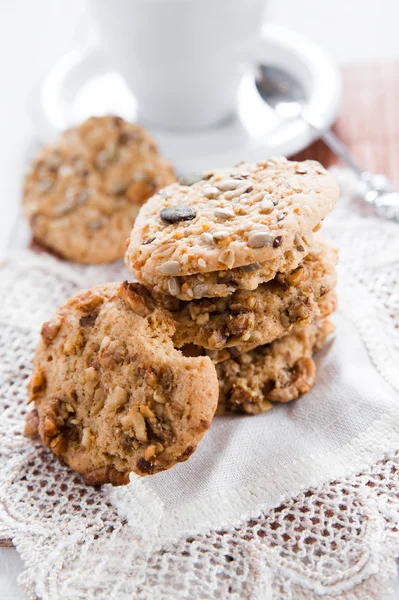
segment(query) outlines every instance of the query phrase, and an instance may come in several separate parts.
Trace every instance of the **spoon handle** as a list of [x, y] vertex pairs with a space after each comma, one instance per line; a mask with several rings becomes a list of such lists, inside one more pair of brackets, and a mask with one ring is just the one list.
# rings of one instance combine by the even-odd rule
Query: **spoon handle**
[[323, 129], [302, 114], [304, 121], [317, 132], [320, 137], [332, 151], [337, 156], [348, 166], [355, 172], [358, 178], [357, 195], [369, 204], [374, 205], [379, 215], [387, 219], [399, 222], [399, 193], [395, 192], [393, 184], [386, 176], [378, 174], [373, 174], [361, 168], [353, 158], [346, 146], [335, 134], [331, 129]]
[[320, 128], [311, 122], [306, 118], [307, 123], [315, 130], [317, 131], [321, 138], [334, 154], [337, 156], [348, 166], [360, 177], [364, 173], [364, 169], [361, 168], [354, 159], [345, 145], [331, 129], [324, 129]]

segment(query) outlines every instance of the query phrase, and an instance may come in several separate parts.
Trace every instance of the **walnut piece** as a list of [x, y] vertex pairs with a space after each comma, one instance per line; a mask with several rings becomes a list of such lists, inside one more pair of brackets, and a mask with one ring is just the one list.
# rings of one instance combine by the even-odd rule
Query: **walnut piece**
[[129, 473], [123, 473], [116, 470], [115, 468], [107, 466], [103, 466], [95, 469], [89, 472], [82, 475], [84, 482], [89, 485], [100, 485], [110, 483], [116, 486], [121, 485], [125, 485], [129, 483]]
[[31, 437], [38, 435], [39, 419], [38, 412], [35, 408], [34, 410], [30, 411], [26, 416], [24, 431], [24, 435]]
[[39, 394], [46, 388], [46, 378], [43, 369], [39, 367], [33, 373], [28, 385], [28, 392], [29, 398], [28, 403], [34, 401]]
[[122, 426], [126, 429], [132, 428], [134, 430], [134, 434], [137, 439], [142, 442], [146, 442], [148, 440], [145, 420], [141, 413], [136, 409], [131, 409], [121, 420]]
[[107, 336], [102, 339], [99, 355], [99, 360], [102, 366], [107, 369], [113, 368], [117, 365], [122, 363], [126, 357], [128, 353], [126, 345], [123, 341], [119, 340], [112, 340]]
[[41, 337], [46, 346], [50, 345], [57, 335], [61, 327], [63, 319], [61, 316], [56, 316], [50, 321], [44, 323], [41, 329]]
[[124, 281], [121, 285], [117, 293], [117, 297], [121, 298], [134, 312], [140, 316], [145, 317], [152, 313], [155, 307], [151, 295], [141, 284]]
[[287, 402], [298, 398], [299, 395], [307, 393], [315, 383], [316, 375], [316, 367], [312, 358], [300, 358], [295, 364], [292, 370], [293, 379], [291, 379], [287, 385], [283, 387], [276, 387], [267, 393], [266, 396], [268, 400], [276, 402]]
[[108, 396], [106, 400], [105, 407], [108, 412], [115, 412], [119, 408], [125, 404], [128, 398], [128, 394], [126, 390], [119, 386], [116, 386]]

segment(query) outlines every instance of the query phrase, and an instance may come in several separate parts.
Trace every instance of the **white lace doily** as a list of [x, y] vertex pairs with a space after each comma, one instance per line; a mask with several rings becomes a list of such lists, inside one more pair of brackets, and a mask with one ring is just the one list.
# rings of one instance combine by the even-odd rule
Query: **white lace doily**
[[[78, 476], [59, 464], [45, 448], [22, 437], [23, 417], [26, 411], [26, 384], [30, 371], [30, 362], [41, 324], [55, 308], [77, 289], [108, 280], [120, 280], [127, 275], [122, 266], [84, 268], [61, 263], [47, 256], [25, 253], [4, 259], [0, 269], [1, 335], [0, 358], [1, 390], [0, 435], [0, 537], [12, 539], [27, 566], [19, 582], [29, 598], [72, 600], [90, 598], [108, 599], [246, 599], [309, 600], [316, 598], [355, 600], [383, 599], [396, 572], [395, 560], [399, 553], [399, 441], [397, 437], [398, 409], [392, 399], [399, 398], [399, 227], [362, 214], [357, 206], [344, 199], [324, 229], [340, 249], [341, 280], [359, 301], [345, 303], [345, 313], [337, 319], [340, 339], [352, 328], [363, 340], [365, 372], [357, 371], [359, 382], [374, 368], [374, 389], [367, 390], [371, 402], [373, 394], [381, 399], [381, 415], [369, 414], [370, 426], [352, 440], [352, 464], [337, 465], [333, 460], [325, 470], [321, 461], [317, 477], [304, 488], [303, 469], [297, 482], [289, 478], [292, 489], [282, 502], [277, 493], [273, 496], [240, 495], [241, 505], [238, 511], [228, 509], [231, 499], [211, 514], [208, 525], [203, 521], [200, 533], [176, 535], [177, 526], [166, 528], [160, 536], [158, 519], [146, 518], [145, 511], [159, 504], [160, 490], [155, 484], [139, 486], [137, 493], [139, 519], [128, 521], [120, 517], [110, 500], [108, 485], [99, 490], [84, 486]], [[351, 437], [342, 418], [343, 448]], [[266, 495], [273, 486], [263, 486]], [[192, 526], [188, 520], [181, 531]], [[334, 398], [329, 398], [330, 406], [334, 408]], [[206, 436], [203, 447], [212, 440]], [[256, 495], [262, 486], [252, 488]]]

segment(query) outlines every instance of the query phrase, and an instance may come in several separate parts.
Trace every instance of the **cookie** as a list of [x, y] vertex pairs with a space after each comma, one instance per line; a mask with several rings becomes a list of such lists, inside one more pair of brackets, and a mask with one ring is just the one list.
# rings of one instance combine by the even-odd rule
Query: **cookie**
[[[303, 260], [311, 241], [311, 235], [335, 204], [338, 197], [338, 187], [333, 177], [316, 161], [294, 162], [279, 158], [256, 164], [242, 164], [233, 168], [212, 170], [190, 185], [172, 184], [151, 198], [141, 210], [133, 228], [125, 258], [126, 264], [133, 269], [137, 279], [147, 287], [187, 300], [197, 297], [227, 296], [237, 289], [253, 289], [260, 283], [272, 279], [277, 272], [291, 271]], [[226, 269], [233, 273], [228, 285], [224, 280]]]
[[29, 384], [29, 400], [35, 402], [35, 411], [28, 416], [26, 434], [34, 434], [37, 428], [44, 444], [73, 469], [81, 474], [88, 484], [110, 483], [117, 485], [129, 483], [129, 472], [144, 475], [160, 472], [190, 457], [210, 424], [217, 406], [218, 386], [215, 368], [208, 357], [187, 358], [172, 346], [175, 324], [167, 312], [155, 307], [145, 288], [125, 282], [124, 284], [106, 284], [75, 294], [42, 328], [40, 341], [35, 353], [33, 374]]
[[118, 117], [92, 117], [79, 126], [64, 132], [53, 145], [44, 147], [40, 152], [25, 179], [22, 202], [24, 211], [36, 240], [62, 257], [82, 263], [105, 263], [124, 257], [125, 243], [141, 205], [160, 188], [176, 180], [171, 165], [159, 155], [155, 142], [147, 131], [138, 125], [129, 123]]
[[188, 344], [195, 344], [211, 351], [208, 354], [217, 361], [222, 359], [221, 350], [228, 348], [235, 348], [236, 353], [241, 353], [257, 346], [269, 343], [287, 333], [296, 325], [306, 326], [321, 315], [319, 304], [325, 300], [336, 285], [336, 269], [337, 251], [317, 236], [317, 241], [300, 266], [291, 272], [277, 275], [273, 280], [259, 285], [255, 291], [238, 290], [226, 298], [203, 299], [186, 302], [163, 296], [163, 302], [172, 313], [176, 323], [174, 342], [178, 348]]
[[289, 402], [308, 392], [315, 383], [316, 375], [316, 366], [312, 358], [313, 353], [321, 349], [330, 333], [334, 330], [334, 325], [327, 318], [313, 323], [305, 328], [294, 329], [291, 333], [269, 344], [220, 363], [216, 366], [219, 383], [219, 399], [217, 414], [238, 413], [257, 414], [270, 410], [275, 402]]
[[[202, 352], [185, 352], [186, 355], [197, 356], [201, 355], [210, 357], [215, 365], [227, 360], [230, 358], [234, 358], [243, 353], [248, 352], [260, 346], [257, 345], [255, 346], [235, 346], [227, 347], [221, 350], [212, 350], [202, 349]], [[322, 320], [335, 312], [337, 308], [337, 295], [335, 290], [333, 290], [321, 298], [317, 303], [319, 316], [317, 317], [317, 321]], [[290, 334], [292, 331], [308, 327], [310, 325], [304, 325], [303, 321], [296, 324], [295, 323], [288, 333], [284, 333], [281, 337], [275, 339], [281, 339]], [[190, 348], [198, 348], [200, 347], [191, 345]], [[184, 351], [184, 346], [181, 350]]]
[[[229, 269], [224, 269], [216, 272], [195, 274], [195, 275], [168, 278], [168, 280], [156, 278], [152, 289], [157, 293], [165, 293], [190, 302], [191, 299], [225, 297], [238, 290], [254, 290], [262, 283], [273, 279], [278, 272], [288, 272], [293, 270], [303, 261], [313, 244], [313, 236], [296, 236], [297, 245], [275, 259], [261, 263], [257, 262], [240, 267]], [[167, 290], [165, 285], [167, 282]]]

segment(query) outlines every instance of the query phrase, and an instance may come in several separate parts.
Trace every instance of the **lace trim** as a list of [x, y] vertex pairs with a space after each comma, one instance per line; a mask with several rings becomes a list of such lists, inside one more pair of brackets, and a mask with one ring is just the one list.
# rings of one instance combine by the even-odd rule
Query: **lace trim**
[[[120, 279], [126, 275], [122, 265], [105, 268], [76, 268], [47, 257], [26, 254], [3, 260], [1, 265], [0, 296], [2, 303], [0, 361], [1, 387], [0, 410], [0, 536], [12, 538], [27, 566], [19, 582], [29, 598], [73, 600], [77, 598], [164, 599], [271, 598], [281, 600], [310, 600], [322, 597], [348, 600], [381, 599], [387, 594], [396, 571], [395, 559], [399, 554], [399, 470], [397, 408], [390, 411], [341, 451], [343, 459], [351, 460], [350, 474], [329, 473], [330, 483], [301, 490], [292, 498], [279, 499], [277, 488], [270, 502], [250, 511], [238, 527], [222, 518], [216, 527], [200, 534], [172, 539], [158, 538], [155, 533], [162, 514], [158, 499], [140, 485], [140, 506], [156, 506], [152, 529], [144, 519], [129, 527], [110, 502], [107, 490], [87, 488], [70, 470], [55, 463], [52, 455], [39, 444], [28, 445], [21, 434], [23, 416], [26, 410], [25, 386], [39, 326], [51, 307], [81, 287], [105, 280]], [[325, 225], [330, 237], [337, 239], [341, 250], [341, 275], [355, 291], [370, 299], [362, 315], [344, 298], [343, 310], [360, 331], [373, 362], [384, 379], [399, 391], [398, 356], [399, 352], [399, 243], [396, 226], [356, 215], [348, 202], [343, 202], [336, 215]], [[39, 280], [44, 283], [39, 289], [29, 283]], [[244, 514], [246, 508], [244, 492], [240, 497]], [[298, 474], [298, 486], [304, 485], [303, 477]], [[28, 297], [30, 311], [25, 310]], [[280, 505], [266, 511], [271, 504]], [[377, 454], [386, 456], [377, 461]]]

